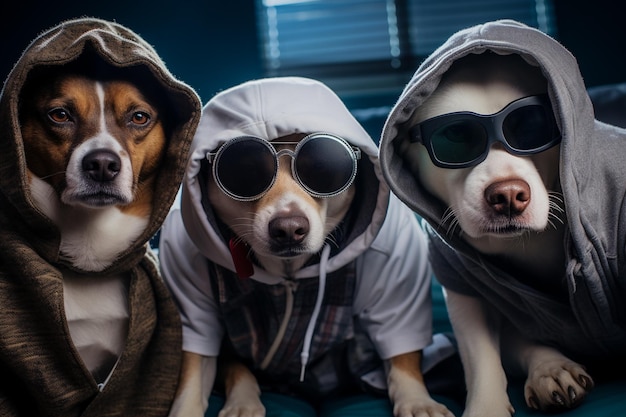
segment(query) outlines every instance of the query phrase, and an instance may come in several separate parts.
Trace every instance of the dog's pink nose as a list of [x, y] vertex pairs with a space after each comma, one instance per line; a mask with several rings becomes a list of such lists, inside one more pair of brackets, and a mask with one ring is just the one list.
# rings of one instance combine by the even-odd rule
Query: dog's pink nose
[[485, 199], [496, 213], [506, 215], [510, 217], [521, 214], [529, 204], [531, 200], [531, 192], [529, 184], [524, 180], [507, 180], [494, 183], [488, 186], [484, 193]]
[[84, 156], [82, 163], [82, 169], [93, 181], [102, 182], [112, 181], [120, 171], [121, 167], [121, 161], [118, 155], [108, 150], [95, 150]]
[[298, 244], [304, 239], [309, 232], [309, 223], [307, 218], [302, 216], [283, 216], [272, 219], [268, 224], [270, 238], [280, 245]]

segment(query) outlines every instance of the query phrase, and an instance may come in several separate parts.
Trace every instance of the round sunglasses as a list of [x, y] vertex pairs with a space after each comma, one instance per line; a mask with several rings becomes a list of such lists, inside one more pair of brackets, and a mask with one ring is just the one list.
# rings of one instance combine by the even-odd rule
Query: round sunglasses
[[[342, 138], [326, 133], [313, 133], [296, 142], [269, 141], [253, 136], [237, 137], [226, 142], [215, 152], [209, 152], [206, 156], [212, 167], [213, 176], [218, 186], [226, 194], [237, 201], [252, 201], [261, 198], [273, 185], [276, 180], [280, 156], [291, 156], [291, 168], [293, 177], [306, 192], [315, 197], [331, 197], [339, 194], [347, 189], [355, 179], [357, 171], [357, 162], [360, 157], [360, 149], [351, 146]], [[277, 151], [274, 147], [281, 145], [295, 146], [294, 150], [284, 148]]]
[[559, 143], [561, 136], [553, 114], [548, 96], [546, 94], [525, 97], [512, 102], [499, 112], [491, 115], [482, 115], [471, 112], [457, 112], [445, 114], [428, 119], [410, 128], [410, 141], [422, 143], [427, 149], [433, 164], [443, 168], [464, 168], [477, 165], [486, 158], [490, 147], [495, 142], [500, 142], [510, 152], [516, 155], [529, 155], [541, 152]]

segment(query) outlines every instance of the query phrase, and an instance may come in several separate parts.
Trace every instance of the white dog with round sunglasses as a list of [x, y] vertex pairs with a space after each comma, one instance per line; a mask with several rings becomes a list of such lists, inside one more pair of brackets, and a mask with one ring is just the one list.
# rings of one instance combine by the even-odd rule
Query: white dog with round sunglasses
[[[521, 297], [515, 306], [515, 291], [536, 291], [558, 300], [568, 295], [561, 278], [565, 271], [565, 255], [563, 248], [566, 220], [559, 180], [559, 157], [561, 137], [547, 93], [546, 79], [538, 67], [529, 65], [517, 54], [497, 54], [481, 51], [456, 60], [442, 76], [436, 88], [413, 112], [408, 121], [394, 125], [399, 133], [396, 137], [383, 135], [381, 150], [382, 169], [394, 190], [431, 223], [433, 236], [446, 236], [447, 243], [438, 237], [431, 240], [438, 256], [448, 252], [447, 259], [437, 258], [435, 272], [446, 288], [447, 304], [463, 362], [468, 392], [465, 417], [510, 416], [514, 411], [506, 392], [507, 384], [503, 363], [510, 372], [527, 376], [524, 393], [527, 405], [534, 409], [555, 411], [577, 406], [595, 384], [583, 366], [571, 360], [557, 348], [523, 336], [508, 321], [506, 308], [500, 314], [499, 282], [511, 282], [511, 309], [528, 310]], [[496, 265], [485, 273], [485, 282], [473, 281], [473, 275], [487, 265]], [[410, 175], [427, 192], [417, 199], [416, 186], [406, 183]], [[505, 275], [497, 276], [499, 269], [524, 284], [516, 284]], [[467, 287], [453, 285], [454, 280], [467, 280]], [[456, 265], [456, 256], [462, 259], [463, 268]], [[463, 253], [454, 250], [463, 246]]]
[[[447, 407], [431, 399], [424, 381], [431, 343], [430, 276], [424, 237], [412, 212], [391, 195], [380, 175], [376, 145], [335, 94], [318, 81], [295, 77], [255, 80], [219, 93], [205, 106], [184, 183], [180, 209], [172, 212], [163, 227], [160, 249], [162, 272], [181, 310], [183, 326], [183, 371], [178, 395], [171, 416], [203, 416], [218, 367], [216, 384], [226, 395], [220, 416], [266, 415], [260, 392], [272, 392], [298, 396], [316, 407], [328, 396], [356, 394], [375, 387], [391, 399], [394, 416], [452, 417]], [[384, 396], [379, 400], [385, 410], [390, 406]]]

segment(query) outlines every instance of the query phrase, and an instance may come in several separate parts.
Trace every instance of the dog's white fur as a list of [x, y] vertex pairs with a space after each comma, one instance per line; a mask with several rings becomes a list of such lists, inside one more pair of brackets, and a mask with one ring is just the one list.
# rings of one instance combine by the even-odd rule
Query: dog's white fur
[[[103, 383], [123, 350], [127, 332], [129, 308], [127, 298], [128, 277], [118, 274], [93, 276], [89, 273], [102, 271], [113, 263], [119, 254], [130, 246], [145, 229], [149, 222], [152, 189], [138, 184], [140, 176], [148, 175], [158, 162], [165, 140], [156, 109], [150, 104], [137, 87], [125, 81], [101, 82], [73, 75], [60, 77], [58, 85], [49, 79], [38, 91], [46, 91], [46, 96], [28, 98], [31, 107], [23, 108], [29, 116], [23, 119], [24, 138], [29, 176], [30, 194], [35, 205], [59, 228], [61, 236], [60, 257], [83, 272], [63, 270], [64, 299], [65, 313], [73, 343], [86, 366], [94, 375], [96, 382]], [[91, 152], [104, 149], [118, 156], [120, 161], [119, 172], [107, 185], [106, 197], [97, 197], [99, 186], [87, 181], [82, 159]], [[129, 126], [132, 112], [141, 112], [140, 119], [146, 116], [150, 119], [145, 127]], [[66, 122], [56, 123], [47, 116], [55, 109], [60, 109], [71, 116]], [[147, 131], [147, 144], [131, 144], [137, 137], [137, 130]], [[74, 134], [87, 126], [89, 135], [84, 137]], [[47, 126], [54, 132], [56, 139], [49, 139]]]
[[65, 205], [59, 201], [53, 188], [47, 183], [34, 175], [31, 180], [31, 194], [36, 204], [61, 230], [62, 238], [60, 251], [62, 258], [68, 260], [72, 265], [87, 271], [100, 271], [110, 265], [115, 259], [122, 249], [127, 248], [143, 231], [148, 223], [148, 219], [126, 214], [114, 206], [93, 210], [80, 206]]
[[[354, 197], [354, 185], [344, 192], [331, 198], [314, 198], [304, 191], [292, 177], [289, 158], [282, 157], [279, 164], [279, 172], [275, 184], [260, 200], [252, 202], [239, 202], [232, 199], [218, 189], [211, 177], [209, 187], [209, 196], [216, 214], [241, 238], [249, 244], [256, 257], [266, 270], [278, 276], [289, 275], [303, 266], [311, 255], [321, 250], [329, 234], [345, 216]], [[434, 401], [426, 390], [420, 368], [421, 352], [412, 352], [386, 360], [389, 395], [394, 407], [394, 415], [398, 417], [424, 416], [429, 417], [453, 417], [446, 407]], [[205, 357], [184, 351], [181, 383], [171, 416], [202, 417], [207, 407], [207, 400], [213, 385], [213, 376], [216, 371], [216, 357]], [[220, 358], [226, 394], [226, 401], [219, 417], [265, 417], [265, 409], [259, 398], [260, 389], [251, 371], [238, 362], [225, 362]], [[269, 221], [278, 217], [306, 217], [310, 229], [301, 244], [301, 253], [286, 257], [276, 254], [268, 244], [271, 240], [268, 230]], [[305, 136], [298, 134], [285, 137], [279, 141], [296, 141]]]
[[[426, 188], [449, 207], [440, 226], [449, 233], [460, 227], [461, 236], [472, 246], [500, 262], [516, 276], [549, 292], [567, 291], [560, 287], [560, 277], [564, 274], [563, 233], [564, 216], [558, 178], [559, 146], [531, 156], [520, 157], [510, 154], [499, 144], [493, 144], [485, 161], [476, 166], [463, 169], [443, 169], [432, 164], [424, 145], [403, 143], [407, 163]], [[468, 391], [465, 417], [508, 417], [514, 412], [506, 392], [507, 380], [502, 361], [526, 375], [525, 396], [528, 405], [539, 410], [559, 406], [556, 392], [565, 408], [578, 404], [593, 383], [582, 367], [568, 359], [555, 349], [531, 343], [514, 332], [510, 326], [503, 326], [510, 334], [501, 334], [500, 322], [495, 322], [489, 308], [484, 301], [448, 290], [445, 295], [450, 317], [459, 345]], [[435, 92], [415, 113], [412, 120], [414, 124], [434, 116], [459, 111], [470, 111], [481, 114], [494, 114], [512, 101], [530, 95], [546, 92], [545, 81], [538, 70], [520, 60], [496, 58], [470, 61], [451, 70]], [[529, 186], [531, 199], [524, 212], [507, 218], [499, 217], [485, 200], [485, 190], [493, 183], [522, 180]], [[512, 224], [515, 228], [504, 229]]]

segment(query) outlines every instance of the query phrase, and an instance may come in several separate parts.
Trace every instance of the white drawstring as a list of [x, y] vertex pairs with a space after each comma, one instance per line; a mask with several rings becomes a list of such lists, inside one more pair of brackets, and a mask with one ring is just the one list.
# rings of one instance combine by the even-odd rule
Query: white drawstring
[[284, 280], [283, 283], [286, 289], [286, 301], [285, 314], [281, 323], [277, 334], [266, 356], [260, 366], [263, 371], [268, 367], [276, 352], [284, 336], [285, 332], [293, 311], [294, 293], [297, 287], [297, 282], [290, 280]]
[[308, 324], [301, 354], [301, 365], [300, 382], [304, 381], [306, 366], [308, 362], [311, 344], [316, 323], [320, 312], [326, 285], [326, 267], [330, 252], [330, 245], [326, 245], [323, 249], [320, 261], [320, 268], [318, 292], [314, 310], [311, 318]]

